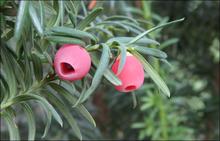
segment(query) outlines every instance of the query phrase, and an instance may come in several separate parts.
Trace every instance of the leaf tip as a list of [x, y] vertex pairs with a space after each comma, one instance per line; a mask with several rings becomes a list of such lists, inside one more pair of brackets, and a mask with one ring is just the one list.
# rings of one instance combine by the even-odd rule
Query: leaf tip
[[63, 121], [60, 121], [59, 123], [62, 128], [63, 126]]
[[80, 136], [80, 141], [82, 141], [82, 136]]
[[184, 17], [179, 20], [183, 21], [185, 20], [185, 17]]
[[168, 91], [167, 96], [169, 99], [171, 97], [170, 92], [171, 91]]

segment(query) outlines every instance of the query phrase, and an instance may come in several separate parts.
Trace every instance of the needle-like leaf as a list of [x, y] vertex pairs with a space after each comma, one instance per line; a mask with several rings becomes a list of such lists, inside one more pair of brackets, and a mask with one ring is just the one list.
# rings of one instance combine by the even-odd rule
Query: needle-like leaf
[[144, 57], [140, 55], [137, 51], [134, 50], [130, 52], [132, 53], [132, 54], [139, 59], [141, 63], [142, 63], [145, 70], [149, 75], [155, 83], [166, 96], [170, 97], [170, 92], [166, 84], [158, 74], [145, 59]]
[[23, 29], [25, 25], [25, 21], [28, 16], [28, 9], [30, 1], [27, 1], [23, 0], [25, 1], [20, 1], [20, 3], [17, 16], [15, 27], [15, 37], [18, 41], [19, 40]]
[[87, 26], [93, 21], [94, 21], [96, 17], [100, 15], [103, 9], [104, 8], [98, 8], [94, 9], [91, 13], [90, 12], [88, 16], [77, 25], [77, 29], [82, 30]]
[[29, 14], [35, 27], [40, 35], [43, 35], [43, 31], [44, 32], [41, 24], [36, 11], [34, 7], [32, 5], [32, 1], [29, 5]]
[[21, 105], [27, 117], [28, 127], [28, 140], [34, 140], [35, 138], [36, 126], [35, 122], [35, 118], [33, 114], [33, 112], [31, 108], [28, 104], [24, 103], [21, 104]]
[[156, 30], [165, 26], [167, 26], [174, 23], [180, 22], [184, 20], [184, 18], [181, 19], [173, 21], [163, 24], [157, 26], [148, 30], [137, 36], [127, 44], [133, 44], [134, 43], [145, 36], [145, 35], [149, 34], [149, 33], [154, 31], [155, 30]]

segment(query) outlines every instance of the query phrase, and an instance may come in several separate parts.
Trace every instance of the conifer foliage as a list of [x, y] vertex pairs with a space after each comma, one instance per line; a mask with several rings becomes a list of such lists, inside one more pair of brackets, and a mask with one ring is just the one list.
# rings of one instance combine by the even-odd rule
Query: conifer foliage
[[[50, 128], [52, 118], [62, 127], [65, 121], [69, 124], [73, 132], [78, 139], [82, 140], [82, 135], [77, 122], [72, 114], [72, 111], [79, 113], [95, 127], [96, 123], [84, 105], [85, 101], [90, 98], [100, 83], [111, 83], [113, 88], [122, 84], [121, 80], [117, 76], [111, 69], [111, 65], [120, 54], [120, 60], [118, 66], [119, 71], [123, 70], [128, 52], [137, 58], [143, 66], [145, 71], [155, 83], [163, 94], [170, 96], [168, 87], [158, 74], [148, 62], [141, 54], [143, 53], [156, 58], [166, 59], [166, 53], [158, 49], [147, 48], [148, 45], [159, 46], [158, 42], [148, 37], [149, 33], [170, 24], [182, 21], [182, 19], [156, 26], [150, 29], [146, 29], [141, 28], [140, 23], [133, 19], [126, 16], [120, 15], [105, 16], [105, 14], [102, 7], [98, 7], [87, 9], [88, 2], [71, 0], [69, 1], [21, 1], [2, 1], [1, 2], [1, 7], [4, 11], [1, 17], [1, 55], [0, 59], [1, 71], [0, 75], [1, 99], [1, 119], [6, 123], [11, 140], [18, 140], [21, 138], [19, 134], [19, 128], [16, 124], [15, 119], [18, 107], [21, 108], [26, 117], [28, 128], [28, 134], [27, 139], [34, 140], [36, 132], [36, 122], [33, 104], [34, 102], [45, 111], [46, 117], [46, 125], [42, 136], [44, 139]], [[87, 75], [80, 80], [74, 81], [63, 80], [59, 78], [54, 69], [53, 60], [58, 49], [65, 44], [74, 44], [83, 47], [90, 55], [92, 65]]]

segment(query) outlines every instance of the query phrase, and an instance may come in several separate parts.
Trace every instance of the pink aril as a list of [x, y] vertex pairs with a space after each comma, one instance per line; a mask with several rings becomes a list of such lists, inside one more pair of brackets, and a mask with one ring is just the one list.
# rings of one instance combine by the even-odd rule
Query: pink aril
[[54, 65], [55, 71], [59, 77], [59, 78], [63, 80], [67, 80], [72, 81], [81, 79], [89, 72], [91, 65], [91, 59], [89, 54], [85, 49], [78, 45], [72, 44], [65, 44], [57, 51], [54, 60]]
[[112, 70], [121, 81], [123, 85], [115, 86], [116, 90], [123, 92], [130, 92], [135, 90], [141, 87], [144, 81], [144, 70], [142, 65], [139, 60], [132, 55], [128, 53], [126, 57], [126, 61], [124, 66], [122, 70], [118, 75], [117, 73], [118, 69], [120, 60], [120, 57], [118, 57], [112, 66]]

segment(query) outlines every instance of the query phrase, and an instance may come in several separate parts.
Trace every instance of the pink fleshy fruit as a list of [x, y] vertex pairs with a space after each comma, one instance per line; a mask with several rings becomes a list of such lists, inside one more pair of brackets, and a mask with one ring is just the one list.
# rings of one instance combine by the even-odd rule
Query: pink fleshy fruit
[[54, 65], [55, 71], [59, 77], [59, 78], [63, 80], [67, 80], [71, 81], [78, 80], [82, 79], [89, 71], [91, 66], [91, 59], [89, 53], [83, 48], [79, 45], [73, 44], [65, 44], [56, 52], [54, 60]]
[[116, 90], [120, 91], [121, 92], [130, 92], [135, 90], [141, 87], [144, 81], [144, 70], [142, 65], [139, 60], [132, 55], [131, 54], [127, 54], [126, 59], [126, 61], [124, 66], [122, 70], [118, 75], [117, 73], [118, 69], [120, 60], [120, 56], [118, 57], [112, 66], [112, 70], [121, 81], [123, 85], [115, 86]]

